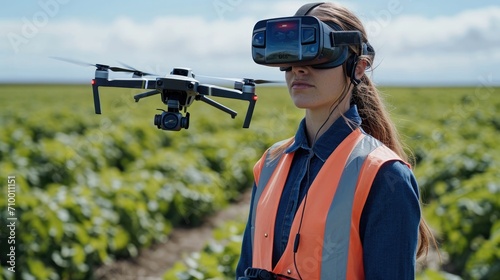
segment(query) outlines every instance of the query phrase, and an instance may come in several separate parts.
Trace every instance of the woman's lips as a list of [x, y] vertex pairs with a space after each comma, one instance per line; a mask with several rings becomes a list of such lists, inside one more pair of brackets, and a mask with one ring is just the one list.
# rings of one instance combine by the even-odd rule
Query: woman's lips
[[293, 83], [292, 81], [291, 88], [294, 89], [303, 89], [312, 87], [314, 86], [306, 82], [302, 81], [294, 81]]

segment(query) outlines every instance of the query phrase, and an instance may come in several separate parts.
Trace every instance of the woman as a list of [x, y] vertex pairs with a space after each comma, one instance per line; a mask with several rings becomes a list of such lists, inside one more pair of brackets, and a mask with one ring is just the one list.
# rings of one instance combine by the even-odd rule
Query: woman
[[305, 116], [293, 138], [277, 143], [266, 152], [254, 168], [255, 182], [249, 219], [244, 235], [241, 255], [236, 275], [241, 278], [247, 268], [255, 268], [246, 273], [256, 273], [256, 269], [267, 270], [288, 279], [414, 279], [416, 257], [426, 253], [431, 235], [421, 215], [418, 187], [394, 125], [390, 119], [377, 90], [365, 72], [373, 63], [374, 54], [360, 20], [346, 8], [330, 3], [316, 3], [303, 6], [296, 15], [314, 16], [335, 30], [359, 30], [366, 49], [350, 45], [347, 58], [337, 63], [321, 65], [291, 65], [283, 68], [290, 96], [297, 107], [305, 110]]

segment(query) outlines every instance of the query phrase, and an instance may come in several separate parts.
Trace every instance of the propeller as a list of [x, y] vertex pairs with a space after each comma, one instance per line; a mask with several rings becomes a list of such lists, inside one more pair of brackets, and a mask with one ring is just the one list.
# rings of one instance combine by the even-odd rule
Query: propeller
[[253, 79], [245, 78], [244, 79], [238, 78], [230, 78], [218, 77], [199, 75], [195, 75], [198, 77], [206, 78], [211, 79], [223, 80], [233, 82], [239, 82], [243, 83], [248, 82], [252, 82], [256, 84], [260, 84], [279, 83], [284, 83], [284, 81], [276, 80]]
[[132, 70], [134, 70], [133, 74], [141, 77], [144, 76], [161, 76], [156, 74], [144, 72], [137, 69], [131, 66], [119, 61], [120, 64]]
[[97, 68], [99, 70], [110, 70], [114, 72], [123, 72], [134, 73], [138, 70], [119, 67], [110, 66], [102, 64], [93, 64], [76, 60], [72, 59], [65, 58], [59, 57], [51, 57], [51, 58], [62, 61], [75, 64], [82, 66], [93, 66]]
[[284, 83], [284, 81], [274, 80], [270, 80], [258, 79], [252, 80], [254, 79], [248, 79], [251, 80], [256, 84], [261, 84], [278, 83]]

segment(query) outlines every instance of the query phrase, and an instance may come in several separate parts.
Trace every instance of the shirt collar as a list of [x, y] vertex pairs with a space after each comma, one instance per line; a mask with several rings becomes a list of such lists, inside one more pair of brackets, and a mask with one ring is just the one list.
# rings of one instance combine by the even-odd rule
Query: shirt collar
[[[345, 118], [341, 116], [326, 130], [316, 142], [313, 148], [314, 154], [324, 162], [336, 148], [353, 130], [361, 125], [361, 118], [358, 113], [357, 106], [353, 105], [344, 114]], [[306, 126], [305, 119], [303, 119], [300, 124], [295, 136], [294, 143], [285, 150], [286, 153], [294, 152], [300, 148], [308, 151], [312, 149], [309, 145], [306, 132]], [[352, 123], [348, 123], [345, 119], [349, 119]]]

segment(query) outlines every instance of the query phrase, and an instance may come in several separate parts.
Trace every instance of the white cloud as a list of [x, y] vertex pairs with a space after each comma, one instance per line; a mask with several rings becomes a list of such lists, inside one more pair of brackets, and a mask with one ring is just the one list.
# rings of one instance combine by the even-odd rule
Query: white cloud
[[[30, 30], [29, 24], [11, 20], [0, 20], [0, 34], [4, 34], [0, 41], [0, 58], [10, 69], [0, 69], [0, 79], [35, 76], [49, 79], [57, 73], [69, 79], [76, 79], [84, 73], [83, 69], [48, 59], [49, 56], [59, 56], [97, 63], [115, 64], [122, 61], [140, 69], [161, 74], [168, 72], [175, 66], [192, 67], [196, 73], [206, 75], [282, 79], [283, 74], [276, 69], [257, 65], [251, 59], [250, 47], [251, 31], [255, 22], [262, 18], [290, 15], [306, 1], [276, 1], [258, 5], [248, 5], [246, 15], [233, 19], [207, 20], [197, 16], [186, 17], [174, 16], [154, 18], [146, 22], [138, 22], [129, 17], [116, 18], [107, 24], [88, 22], [79, 19], [67, 20], [50, 19], [44, 26], [36, 26]], [[488, 7], [445, 17], [428, 18], [420, 16], [396, 15], [385, 21], [375, 19], [365, 22], [372, 32], [370, 39], [377, 52], [376, 64], [381, 63], [375, 71], [375, 78], [383, 82], [404, 81], [439, 81], [440, 77], [455, 81], [464, 81], [457, 69], [463, 69], [470, 81], [485, 73], [493, 73], [500, 56], [500, 38], [497, 34], [500, 29], [500, 7]], [[453, 75], [436, 75], [452, 69]], [[80, 80], [89, 80], [86, 75]], [[493, 77], [497, 83], [500, 77]]]
[[401, 16], [397, 17], [384, 27], [378, 36], [375, 36], [374, 40], [383, 45], [387, 45], [391, 51], [404, 52], [425, 48], [440, 51], [444, 50], [449, 51], [482, 51], [486, 49], [499, 48], [500, 38], [498, 31], [500, 28], [500, 7], [487, 7], [482, 9], [466, 11], [456, 15], [445, 17], [427, 18], [420, 16]]
[[[500, 53], [500, 38], [497, 34], [500, 29], [500, 7], [488, 7], [480, 9], [467, 11], [451, 16], [430, 18], [419, 16], [404, 15], [396, 17], [384, 25], [377, 34], [369, 34], [370, 40], [376, 49], [377, 53], [376, 63], [381, 63], [378, 71], [383, 71], [394, 76], [408, 74], [418, 79], [418, 76], [425, 77], [435, 81], [439, 79], [447, 79], [459, 82], [473, 82], [477, 77], [486, 73], [493, 73], [499, 61]], [[494, 79], [499, 82], [500, 76]], [[448, 72], [455, 73], [451, 77]], [[374, 25], [376, 22], [367, 23]]]
[[[147, 65], [155, 70], [169, 71], [173, 66], [200, 67], [205, 73], [211, 68], [226, 68], [220, 63], [229, 63], [232, 69], [239, 69], [238, 64], [251, 64], [250, 51], [251, 31], [256, 20], [245, 17], [231, 22], [221, 21], [208, 21], [198, 17], [165, 17], [157, 18], [145, 23], [138, 23], [127, 17], [121, 17], [111, 22], [107, 25], [85, 22], [80, 20], [54, 21], [39, 29], [32, 35], [26, 37], [19, 25], [9, 21], [0, 22], [0, 33], [10, 35], [12, 39], [3, 40], [0, 44], [0, 57], [21, 62], [29, 58], [34, 59], [32, 66], [42, 68], [44, 65], [35, 65], [37, 60], [44, 59], [50, 56], [58, 56], [87, 61], [94, 63], [114, 63], [118, 60], [134, 66], [138, 68]], [[10, 72], [17, 70], [13, 67]], [[68, 68], [73, 66], [63, 65]]]

